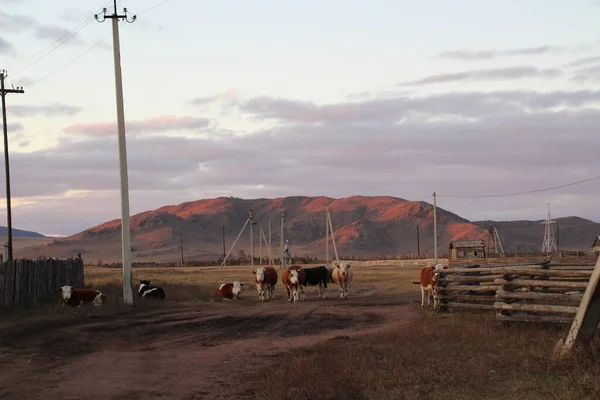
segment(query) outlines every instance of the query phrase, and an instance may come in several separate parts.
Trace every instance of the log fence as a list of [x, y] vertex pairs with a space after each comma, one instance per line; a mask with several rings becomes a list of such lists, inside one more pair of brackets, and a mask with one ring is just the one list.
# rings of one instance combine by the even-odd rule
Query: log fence
[[549, 259], [538, 263], [504, 266], [491, 266], [469, 265], [463, 267], [445, 269], [436, 273], [434, 278], [440, 311], [449, 311], [456, 308], [477, 309], [495, 311], [497, 320], [504, 321], [541, 322], [568, 324], [572, 322], [590, 278], [594, 267], [593, 263], [552, 264]]
[[37, 260], [19, 259], [8, 262], [0, 263], [0, 307], [23, 306], [31, 305], [48, 298], [58, 296], [59, 288], [64, 285], [69, 285], [79, 287], [84, 287], [83, 259], [79, 258], [71, 258], [63, 260], [50, 258]]

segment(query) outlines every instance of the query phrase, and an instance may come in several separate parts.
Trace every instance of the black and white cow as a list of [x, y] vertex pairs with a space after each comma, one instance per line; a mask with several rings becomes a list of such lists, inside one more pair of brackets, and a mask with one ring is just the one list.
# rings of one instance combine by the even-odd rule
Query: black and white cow
[[161, 299], [165, 299], [165, 293], [162, 287], [151, 286], [149, 280], [141, 280], [138, 292], [138, 296], [146, 298]]
[[319, 291], [318, 300], [320, 300], [323, 292], [323, 299], [327, 298], [328, 289], [328, 285], [331, 281], [331, 273], [326, 266], [320, 266], [318, 267], [308, 268], [304, 269], [305, 273], [305, 278], [302, 284], [304, 286], [318, 286]]

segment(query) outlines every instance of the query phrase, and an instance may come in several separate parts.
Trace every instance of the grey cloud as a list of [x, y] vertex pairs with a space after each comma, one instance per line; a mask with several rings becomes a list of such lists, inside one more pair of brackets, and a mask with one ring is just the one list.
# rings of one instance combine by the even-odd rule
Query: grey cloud
[[572, 67], [578, 67], [585, 66], [591, 64], [595, 64], [600, 62], [600, 56], [591, 56], [582, 58], [566, 63], [565, 66]]
[[600, 91], [580, 90], [582, 91], [561, 91], [545, 92], [523, 91], [471, 92], [455, 92], [424, 96], [412, 96], [404, 95], [382, 99], [343, 103], [319, 106], [314, 103], [262, 96], [251, 99], [241, 104], [239, 109], [253, 115], [258, 119], [270, 118], [293, 123], [307, 123], [318, 124], [327, 122], [332, 123], [379, 123], [383, 121], [396, 122], [423, 113], [426, 117], [435, 116], [449, 116], [480, 119], [498, 115], [522, 114], [524, 108], [538, 111], [560, 106], [573, 107], [600, 101]]
[[10, 111], [12, 115], [23, 117], [28, 117], [41, 114], [48, 116], [72, 116], [76, 115], [82, 111], [82, 108], [80, 107], [57, 103], [38, 106], [24, 105], [16, 105], [10, 106]]
[[[372, 195], [383, 194], [413, 199], [436, 191], [441, 195], [501, 193], [535, 189], [576, 181], [597, 175], [600, 164], [596, 157], [597, 127], [600, 123], [600, 110], [586, 107], [600, 98], [600, 91], [555, 92], [507, 91], [486, 93], [455, 93], [415, 98], [403, 96], [393, 99], [364, 101], [360, 103], [320, 105], [283, 99], [257, 98], [240, 105], [245, 112], [250, 107], [258, 118], [267, 115], [283, 119], [286, 123], [249, 135], [237, 136], [214, 131], [219, 140], [158, 136], [147, 137], [135, 135], [128, 139], [130, 189], [138, 196], [132, 213], [164, 205], [198, 198], [221, 195], [268, 197], [301, 194], [339, 197], [355, 194]], [[79, 140], [66, 136], [54, 149], [13, 155], [14, 197], [49, 195], [77, 189], [112, 191], [114, 203], [111, 209], [94, 214], [95, 223], [117, 217], [119, 180], [116, 138], [103, 136]], [[494, 205], [478, 200], [440, 198], [439, 205], [467, 217], [481, 219], [503, 210], [512, 210], [513, 215], [524, 215], [538, 204], [543, 213], [546, 201], [556, 201], [562, 195], [577, 196], [552, 209], [556, 215], [599, 216], [593, 197], [600, 195], [600, 185], [586, 184], [551, 192], [494, 200]], [[474, 120], [451, 120], [407, 119], [398, 124], [398, 117], [424, 111], [434, 116], [451, 112], [475, 116]], [[96, 195], [77, 203], [72, 199], [57, 200], [54, 209], [78, 209], [71, 217], [90, 218], [80, 203], [89, 205]], [[19, 218], [29, 224], [44, 211], [29, 210]], [[554, 111], [559, 104], [570, 109]], [[252, 189], [261, 184], [265, 189]]]
[[[187, 116], [180, 116], [167, 115], [140, 121], [130, 121], [126, 122], [126, 131], [129, 133], [143, 133], [162, 132], [172, 130], [191, 130], [207, 128], [210, 124], [210, 120], [205, 118], [199, 118]], [[80, 135], [95, 136], [105, 136], [114, 135], [117, 130], [116, 122], [107, 123], [104, 122], [100, 123], [91, 123], [70, 125], [64, 128], [65, 133]]]
[[592, 82], [596, 82], [600, 81], [600, 63], [599, 65], [595, 65], [587, 67], [577, 69], [572, 76], [570, 80], [581, 83]]
[[5, 38], [0, 37], [0, 54], [11, 55], [11, 56], [16, 54], [16, 48], [9, 42], [4, 39]]
[[80, 44], [84, 42], [79, 38], [79, 34], [74, 32], [70, 33], [70, 30], [56, 25], [45, 25], [28, 16], [15, 14], [9, 14], [0, 10], [0, 31], [7, 32], [17, 32], [30, 31], [34, 33], [36, 37], [43, 39], [50, 39], [54, 40], [59, 39], [63, 42], [70, 44]]
[[213, 95], [195, 98], [190, 101], [191, 104], [200, 105], [205, 105], [219, 101], [224, 101], [229, 100], [227, 101], [235, 100], [240, 93], [235, 89], [229, 89], [229, 90]]
[[462, 81], [472, 81], [510, 80], [529, 78], [552, 78], [560, 75], [561, 71], [557, 69], [540, 69], [528, 66], [517, 66], [513, 67], [496, 68], [472, 70], [463, 72], [439, 74], [426, 77], [418, 80], [400, 83], [399, 86], [417, 86], [441, 83], [457, 82]]
[[538, 46], [536, 47], [532, 47], [516, 49], [496, 50], [458, 50], [442, 52], [437, 55], [438, 58], [446, 58], [451, 59], [472, 61], [481, 60], [487, 60], [499, 57], [514, 56], [528, 56], [562, 52], [569, 48], [558, 46]]
[[22, 124], [20, 123], [8, 123], [7, 125], [7, 129], [9, 133], [12, 132], [23, 132], [24, 128]]

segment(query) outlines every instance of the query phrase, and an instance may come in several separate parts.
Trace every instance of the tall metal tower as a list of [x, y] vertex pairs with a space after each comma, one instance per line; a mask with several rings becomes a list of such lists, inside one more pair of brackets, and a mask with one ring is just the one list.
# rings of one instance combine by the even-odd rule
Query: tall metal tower
[[542, 224], [546, 224], [543, 242], [541, 251], [544, 253], [551, 253], [557, 251], [557, 247], [554, 230], [551, 224], [556, 224], [556, 221], [551, 220], [550, 205], [548, 202], [548, 213], [546, 219]]

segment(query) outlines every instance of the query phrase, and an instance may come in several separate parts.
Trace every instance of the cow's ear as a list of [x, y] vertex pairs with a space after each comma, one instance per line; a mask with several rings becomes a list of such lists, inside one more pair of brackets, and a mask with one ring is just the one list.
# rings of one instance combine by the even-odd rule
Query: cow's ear
[[341, 270], [341, 267], [338, 263], [336, 267], [336, 268], [340, 268]]
[[351, 264], [347, 264], [346, 267], [346, 268], [350, 268], [351, 266]]
[[256, 270], [254, 270], [256, 269], [252, 270], [252, 274], [256, 274]]
[[240, 287], [241, 287], [245, 284], [242, 283], [240, 283]]
[[75, 290], [76, 288], [77, 287], [72, 287], [74, 286], [70, 287], [70, 290], [71, 292]]

